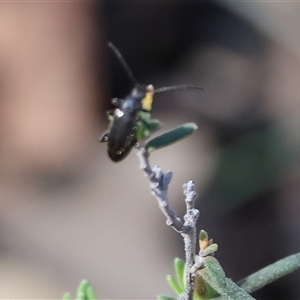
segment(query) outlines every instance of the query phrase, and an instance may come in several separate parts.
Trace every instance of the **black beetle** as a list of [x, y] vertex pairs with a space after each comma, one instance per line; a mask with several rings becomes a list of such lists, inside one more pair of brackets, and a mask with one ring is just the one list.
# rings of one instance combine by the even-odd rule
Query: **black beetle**
[[99, 142], [107, 142], [108, 148], [108, 154], [112, 161], [117, 162], [123, 160], [138, 143], [146, 139], [154, 132], [161, 128], [161, 123], [157, 120], [151, 118], [151, 114], [153, 98], [154, 93], [160, 93], [182, 89], [197, 89], [202, 90], [202, 87], [187, 85], [180, 85], [160, 88], [156, 89], [151, 85], [139, 85], [127, 64], [118, 50], [113, 44], [109, 42], [108, 45], [112, 50], [120, 61], [129, 76], [135, 87], [133, 88], [131, 92], [124, 100], [119, 98], [113, 98], [111, 103], [117, 107], [112, 111], [107, 111], [108, 118], [110, 122], [108, 130], [100, 137]]

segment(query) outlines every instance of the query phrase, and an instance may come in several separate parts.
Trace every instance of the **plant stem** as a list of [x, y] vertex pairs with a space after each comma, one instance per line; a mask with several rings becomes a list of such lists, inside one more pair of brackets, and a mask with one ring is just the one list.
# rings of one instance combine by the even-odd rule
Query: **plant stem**
[[193, 181], [190, 181], [183, 185], [183, 190], [185, 195], [186, 213], [184, 216], [184, 221], [178, 217], [176, 211], [171, 208], [168, 197], [168, 185], [170, 184], [172, 177], [172, 172], [164, 173], [160, 167], [158, 166], [151, 167], [149, 160], [149, 154], [142, 145], [138, 149], [138, 155], [140, 162], [140, 166], [150, 180], [150, 185], [151, 191], [157, 200], [159, 207], [167, 219], [166, 223], [174, 229], [174, 230], [182, 235], [184, 243], [186, 262], [186, 292], [179, 296], [181, 300], [192, 300], [194, 292], [194, 277], [192, 274], [191, 270], [195, 262], [194, 260], [196, 249], [196, 226], [199, 212], [194, 206], [197, 195]]

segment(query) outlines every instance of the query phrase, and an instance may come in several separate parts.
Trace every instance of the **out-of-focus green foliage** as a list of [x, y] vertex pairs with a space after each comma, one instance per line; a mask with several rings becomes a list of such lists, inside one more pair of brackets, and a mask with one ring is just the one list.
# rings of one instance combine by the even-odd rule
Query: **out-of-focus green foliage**
[[[82, 280], [82, 281], [79, 286], [77, 292], [76, 300], [95, 300], [97, 299], [96, 294], [91, 284], [90, 284], [88, 280]], [[63, 296], [63, 300], [72, 300], [70, 294], [71, 293], [67, 293]]]

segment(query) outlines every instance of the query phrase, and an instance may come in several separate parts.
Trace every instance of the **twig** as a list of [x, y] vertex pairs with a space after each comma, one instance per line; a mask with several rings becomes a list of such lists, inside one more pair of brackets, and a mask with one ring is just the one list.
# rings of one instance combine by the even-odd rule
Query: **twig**
[[149, 161], [149, 155], [143, 146], [142, 146], [137, 149], [140, 162], [140, 166], [150, 180], [150, 186], [152, 194], [156, 197], [161, 210], [166, 217], [166, 224], [172, 227], [177, 232], [183, 236], [186, 261], [186, 292], [179, 296], [181, 300], [192, 300], [194, 292], [194, 277], [191, 270], [195, 262], [194, 262], [196, 247], [196, 225], [199, 214], [199, 210], [195, 209], [194, 205], [197, 195], [193, 181], [190, 181], [183, 186], [183, 190], [186, 197], [185, 199], [186, 207], [186, 213], [184, 216], [183, 221], [178, 217], [176, 211], [170, 207], [168, 196], [168, 185], [170, 184], [172, 177], [172, 173], [170, 170], [165, 174], [159, 166], [151, 167]]
[[197, 220], [199, 216], [199, 210], [195, 209], [194, 206], [197, 195], [193, 181], [189, 181], [189, 182], [183, 185], [183, 189], [186, 196], [185, 203], [186, 201], [186, 213], [184, 217], [184, 227], [188, 229], [189, 233], [187, 234], [181, 234], [184, 238], [184, 242], [186, 259], [186, 267], [188, 268], [186, 274], [187, 289], [186, 290], [187, 299], [193, 299], [194, 289], [194, 278], [192, 275], [191, 270], [195, 262], [196, 240], [196, 228]]

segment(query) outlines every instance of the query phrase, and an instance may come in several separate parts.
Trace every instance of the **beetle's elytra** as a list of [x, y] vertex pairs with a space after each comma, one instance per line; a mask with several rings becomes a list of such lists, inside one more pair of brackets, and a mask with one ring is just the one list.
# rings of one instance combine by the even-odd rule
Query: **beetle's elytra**
[[107, 131], [100, 137], [100, 142], [107, 142], [108, 150], [108, 154], [112, 161], [117, 162], [121, 161], [129, 154], [133, 147], [141, 141], [146, 139], [154, 132], [160, 128], [161, 124], [158, 120], [151, 119], [151, 114], [153, 98], [154, 93], [160, 93], [182, 89], [202, 89], [201, 87], [188, 85], [183, 85], [164, 87], [155, 90], [152, 85], [140, 85], [135, 79], [130, 69], [119, 51], [112, 43], [108, 43], [108, 45], [115, 54], [123, 66], [127, 73], [133, 83], [134, 87], [129, 95], [125, 99], [113, 98], [112, 103], [116, 108], [112, 111], [108, 111], [109, 126]]

